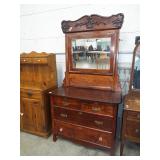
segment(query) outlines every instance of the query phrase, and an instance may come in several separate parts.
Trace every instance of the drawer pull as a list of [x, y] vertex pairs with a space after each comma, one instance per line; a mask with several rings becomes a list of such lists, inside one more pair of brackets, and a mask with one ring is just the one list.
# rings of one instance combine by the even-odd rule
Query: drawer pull
[[92, 107], [92, 111], [98, 112], [96, 111], [101, 111], [101, 108], [97, 107]]
[[62, 132], [63, 130], [63, 128], [60, 128], [59, 131]]
[[36, 60], [39, 62], [40, 62], [40, 59]]
[[95, 120], [94, 123], [98, 125], [103, 125], [103, 123], [104, 122], [100, 121]]
[[70, 104], [67, 102], [63, 102], [63, 106], [68, 106]]
[[25, 58], [23, 61], [26, 62]]
[[126, 109], [127, 108], [130, 106], [126, 105]]
[[67, 118], [67, 114], [65, 114], [61, 113], [60, 116], [66, 118]]
[[32, 93], [30, 92], [26, 93], [29, 95], [27, 96], [32, 96]]
[[23, 114], [25, 113], [20, 113], [21, 116], [25, 115]]
[[136, 129], [135, 132], [138, 133], [139, 133], [139, 129]]
[[99, 141], [102, 141], [103, 140], [102, 137], [99, 137]]
[[80, 115], [84, 114], [82, 112], [78, 112], [79, 116]]

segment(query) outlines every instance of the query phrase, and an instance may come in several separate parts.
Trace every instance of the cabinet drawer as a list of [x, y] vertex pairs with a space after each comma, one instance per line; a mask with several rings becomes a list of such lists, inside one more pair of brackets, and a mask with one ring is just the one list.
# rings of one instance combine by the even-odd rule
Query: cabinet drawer
[[40, 92], [34, 92], [29, 90], [27, 91], [21, 91], [20, 94], [21, 97], [29, 98], [34, 99], [40, 99], [42, 97]]
[[73, 110], [69, 110], [62, 108], [58, 107], [54, 107], [54, 118], [60, 120], [68, 122], [75, 124], [83, 125], [88, 127], [100, 129], [112, 132], [114, 123], [113, 118], [105, 116], [101, 116], [92, 114], [79, 111]]
[[91, 102], [90, 102], [85, 101], [81, 103], [81, 109], [86, 112], [94, 113], [98, 114], [107, 115], [113, 117], [114, 115], [114, 107], [111, 105], [103, 103]]
[[74, 99], [63, 97], [61, 97], [55, 96], [54, 101], [54, 105], [61, 106], [67, 108], [69, 108], [79, 110], [86, 112], [98, 114], [107, 115], [113, 117], [114, 115], [114, 106], [107, 104], [103, 103], [91, 102], [83, 100]]
[[48, 59], [46, 58], [33, 58], [33, 63], [36, 64], [47, 64], [48, 63]]
[[54, 123], [54, 127], [55, 131], [54, 132], [59, 135], [61, 135], [65, 137], [71, 138], [83, 141], [98, 145], [108, 147], [106, 148], [111, 148], [112, 146], [112, 141], [113, 137], [112, 133], [98, 131], [93, 129], [88, 128], [81, 126], [79, 126], [67, 123], [60, 121], [56, 121], [55, 119]]
[[140, 136], [140, 123], [135, 121], [127, 120], [126, 125], [126, 129], [125, 134], [130, 137], [132, 137], [139, 138]]
[[20, 62], [21, 64], [25, 64], [32, 63], [32, 58], [20, 58]]
[[140, 120], [140, 112], [131, 111], [127, 111], [127, 119]]
[[61, 106], [67, 108], [81, 110], [80, 100], [70, 98], [62, 97], [54, 96], [54, 105], [59, 106]]

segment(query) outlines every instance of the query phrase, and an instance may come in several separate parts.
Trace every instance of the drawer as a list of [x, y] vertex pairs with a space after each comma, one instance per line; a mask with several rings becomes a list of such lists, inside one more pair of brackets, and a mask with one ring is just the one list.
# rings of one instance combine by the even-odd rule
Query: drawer
[[23, 64], [27, 64], [32, 63], [32, 58], [20, 58], [20, 63]]
[[130, 137], [139, 138], [140, 136], [140, 123], [135, 121], [127, 120], [126, 123], [126, 129], [125, 134]]
[[114, 106], [112, 105], [107, 104], [103, 103], [91, 102], [83, 101], [81, 104], [81, 110], [84, 110], [82, 111], [98, 114], [107, 115], [113, 117], [114, 115]]
[[57, 135], [62, 135], [62, 136], [75, 139], [91, 143], [91, 144], [95, 144], [109, 148], [111, 148], [112, 147], [113, 137], [112, 133], [98, 131], [93, 129], [87, 128], [82, 126], [78, 126], [73, 124], [66, 123], [61, 121], [56, 121], [55, 119], [54, 124], [54, 133], [59, 134]]
[[27, 91], [21, 91], [20, 94], [21, 97], [35, 99], [40, 99], [42, 97], [40, 92], [34, 92], [29, 90]]
[[79, 110], [86, 112], [98, 114], [107, 115], [113, 117], [114, 115], [114, 106], [108, 104], [102, 103], [92, 102], [75, 99], [65, 97], [61, 97], [55, 96], [54, 101], [54, 105], [61, 106], [67, 108]]
[[64, 97], [62, 97], [54, 96], [54, 105], [59, 106], [63, 106], [61, 107], [67, 108], [81, 110], [80, 100], [70, 98]]
[[131, 111], [127, 111], [127, 119], [140, 120], [140, 112]]
[[66, 109], [58, 107], [54, 107], [54, 118], [62, 121], [69, 122], [75, 124], [83, 125], [88, 127], [95, 128], [111, 132], [113, 131], [112, 127], [113, 129], [114, 122], [113, 118], [106, 116], [104, 116], [96, 115], [84, 112], [73, 110]]
[[33, 63], [36, 64], [47, 64], [48, 63], [48, 59], [46, 58], [33, 58]]

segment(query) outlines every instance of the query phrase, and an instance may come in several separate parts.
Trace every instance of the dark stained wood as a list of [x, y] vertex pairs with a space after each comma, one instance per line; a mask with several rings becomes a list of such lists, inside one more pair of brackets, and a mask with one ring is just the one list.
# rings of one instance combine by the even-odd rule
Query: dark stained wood
[[65, 97], [78, 99], [83, 100], [89, 100], [93, 102], [93, 101], [98, 102], [102, 102], [106, 103], [117, 104], [121, 103], [121, 93], [119, 92], [108, 91], [104, 90], [90, 89], [86, 89], [74, 87], [58, 87], [60, 88], [53, 90], [55, 91], [51, 91], [51, 93], [52, 95], [61, 96]]
[[[121, 28], [123, 21], [123, 14], [119, 14], [108, 17], [104, 17], [96, 15], [85, 16], [76, 21], [62, 21], [62, 29], [65, 34], [66, 66], [65, 78], [63, 82], [63, 86], [50, 92], [50, 98], [52, 118], [52, 125], [53, 141], [56, 141], [58, 136], [62, 136], [63, 137], [82, 144], [105, 149], [109, 149], [113, 152], [115, 144], [116, 126], [117, 113], [118, 109], [118, 105], [121, 101], [121, 91], [119, 81], [118, 71], [117, 66], [117, 58], [119, 38], [119, 29]], [[73, 67], [72, 60], [72, 48], [71, 44], [73, 39], [85, 39], [88, 38], [111, 38], [110, 69], [105, 70], [91, 69], [78, 69]]]
[[21, 107], [20, 114], [20, 124], [21, 130], [27, 132], [41, 136], [47, 137], [51, 132], [51, 124], [50, 103], [49, 97], [47, 94], [49, 90], [56, 88], [57, 84], [56, 72], [55, 55], [53, 54], [30, 52], [32, 53], [26, 54], [28, 53], [24, 53], [20, 55], [20, 80], [21, 84], [20, 85], [20, 109]]
[[61, 26], [64, 33], [81, 32], [97, 30], [104, 30], [109, 29], [107, 30], [116, 29], [120, 29], [122, 27], [124, 16], [122, 13], [118, 13], [120, 14], [109, 16], [111, 17], [106, 17], [98, 15], [93, 14], [93, 15], [88, 16], [88, 15], [82, 17], [75, 21], [62, 21]]

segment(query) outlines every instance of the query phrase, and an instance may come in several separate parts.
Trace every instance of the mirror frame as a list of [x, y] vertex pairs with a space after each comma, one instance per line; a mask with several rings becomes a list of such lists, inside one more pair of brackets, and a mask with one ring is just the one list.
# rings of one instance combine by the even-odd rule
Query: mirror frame
[[136, 91], [134, 92], [139, 92], [140, 90], [141, 89], [132, 88], [132, 84], [134, 76], [134, 68], [135, 62], [135, 58], [137, 51], [138, 47], [140, 47], [140, 42], [139, 40], [136, 44], [136, 45], [133, 52], [132, 64], [131, 68], [130, 81], [129, 88], [129, 92]]
[[[67, 57], [66, 57], [69, 63], [68, 68], [69, 73], [73, 73], [94, 74], [109, 75], [113, 75], [114, 73], [115, 64], [117, 52], [118, 45], [117, 47], [118, 37], [117, 39], [119, 32], [115, 30], [106, 31], [108, 30], [105, 31], [96, 31], [85, 32], [81, 32], [69, 34], [66, 35], [67, 41], [66, 47], [68, 55]], [[73, 67], [72, 44], [72, 40], [79, 39], [87, 39], [94, 38], [111, 38], [111, 45], [110, 62], [110, 68], [108, 69], [87, 69], [75, 68]]]

